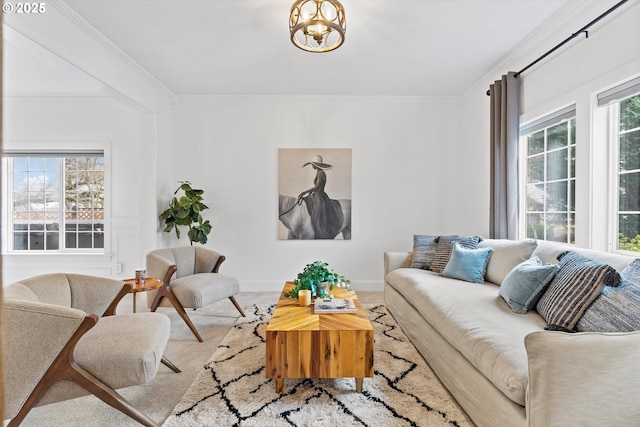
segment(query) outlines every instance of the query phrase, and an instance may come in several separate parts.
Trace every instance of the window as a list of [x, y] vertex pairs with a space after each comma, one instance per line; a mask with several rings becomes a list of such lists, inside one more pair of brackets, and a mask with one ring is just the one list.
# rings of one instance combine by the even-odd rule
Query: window
[[105, 165], [103, 153], [59, 154], [23, 153], [9, 153], [5, 155], [8, 174], [9, 221], [8, 250], [15, 252], [102, 252], [104, 248], [105, 220]]
[[575, 106], [571, 106], [521, 127], [520, 134], [522, 147], [524, 151], [524, 203], [522, 219], [526, 237], [535, 239], [575, 243], [575, 173], [576, 137]]
[[635, 252], [640, 252], [640, 82], [640, 75], [597, 94], [597, 106], [607, 108], [608, 127], [610, 131], [608, 140], [611, 154], [612, 168], [610, 189], [612, 196], [611, 245], [614, 249]]
[[[613, 132], [613, 140], [616, 164], [615, 169], [617, 173], [614, 181], [614, 185], [617, 202], [616, 223], [617, 249], [636, 252], [640, 252], [640, 93], [618, 101], [610, 103], [610, 121]], [[640, 78], [638, 80], [637, 86], [634, 90], [640, 92]], [[598, 96], [599, 103], [604, 102], [605, 96]], [[629, 88], [635, 87], [627, 84], [621, 86]], [[617, 95], [621, 95], [620, 90]]]

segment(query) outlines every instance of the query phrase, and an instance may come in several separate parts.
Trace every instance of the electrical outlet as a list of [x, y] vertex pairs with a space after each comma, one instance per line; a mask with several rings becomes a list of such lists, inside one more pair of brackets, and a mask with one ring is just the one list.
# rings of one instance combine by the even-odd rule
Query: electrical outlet
[[117, 274], [121, 274], [122, 272], [122, 264], [120, 263], [116, 263], [116, 272]]

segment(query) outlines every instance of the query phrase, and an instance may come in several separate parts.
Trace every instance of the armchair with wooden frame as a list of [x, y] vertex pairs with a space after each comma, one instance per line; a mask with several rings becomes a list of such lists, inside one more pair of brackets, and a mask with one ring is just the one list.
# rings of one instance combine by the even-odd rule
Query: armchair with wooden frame
[[7, 426], [19, 426], [32, 407], [91, 394], [146, 426], [157, 426], [155, 422], [123, 398], [115, 389], [147, 383], [154, 378], [161, 361], [175, 371], [180, 371], [162, 356], [170, 334], [170, 323], [168, 317], [160, 313], [145, 313], [114, 315], [118, 303], [130, 290], [131, 286], [118, 280], [78, 274], [53, 273], [26, 279], [3, 288], [3, 307], [5, 318], [5, 411], [4, 416], [11, 419]]
[[240, 291], [237, 279], [219, 273], [219, 267], [226, 258], [218, 252], [200, 246], [180, 246], [151, 251], [146, 256], [146, 270], [149, 277], [163, 278], [163, 285], [159, 290], [147, 292], [148, 303], [150, 311], [154, 312], [159, 306], [173, 306], [195, 336], [199, 341], [204, 342], [195, 326], [187, 314], [185, 308], [197, 309], [226, 298], [230, 300], [241, 315], [246, 316], [234, 296]]

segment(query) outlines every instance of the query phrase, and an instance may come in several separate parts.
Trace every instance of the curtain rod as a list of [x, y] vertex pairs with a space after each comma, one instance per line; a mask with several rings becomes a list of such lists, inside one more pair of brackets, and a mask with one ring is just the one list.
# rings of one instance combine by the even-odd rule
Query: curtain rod
[[[522, 73], [530, 68], [573, 39], [584, 33], [586, 39], [589, 36], [588, 29], [589, 28], [610, 14], [621, 6], [629, 0], [621, 0], [616, 4], [583, 27], [571, 35], [563, 41], [548, 51], [528, 65], [519, 71], [514, 74], [516, 78]], [[487, 95], [490, 95], [490, 90], [487, 90]]]

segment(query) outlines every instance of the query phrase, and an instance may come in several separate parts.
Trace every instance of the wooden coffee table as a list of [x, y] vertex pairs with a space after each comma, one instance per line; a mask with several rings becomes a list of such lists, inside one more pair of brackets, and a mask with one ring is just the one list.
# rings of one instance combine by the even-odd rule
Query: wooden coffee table
[[284, 297], [285, 293], [294, 287], [293, 283], [287, 281], [266, 331], [266, 377], [275, 379], [276, 392], [282, 393], [284, 378], [355, 378], [357, 392], [362, 392], [363, 378], [373, 376], [373, 362], [374, 332], [366, 314], [353, 291], [346, 293], [341, 287], [333, 290], [334, 298], [353, 298], [358, 309], [357, 314], [328, 314], [320, 315], [314, 314], [313, 303], [307, 307], [299, 307], [297, 299]]

